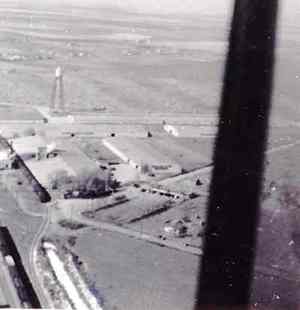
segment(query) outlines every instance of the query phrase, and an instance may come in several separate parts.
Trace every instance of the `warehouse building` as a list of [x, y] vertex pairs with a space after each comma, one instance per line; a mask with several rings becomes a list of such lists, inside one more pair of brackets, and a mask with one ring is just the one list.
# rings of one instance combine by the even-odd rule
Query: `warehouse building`
[[9, 142], [14, 150], [23, 160], [27, 160], [33, 158], [40, 159], [48, 157], [51, 153], [55, 152], [56, 148], [56, 144], [52, 142], [53, 143], [48, 143], [44, 137], [36, 135], [32, 136], [28, 136], [15, 138], [10, 140]]
[[184, 138], [188, 137], [192, 138], [203, 137], [211, 137], [216, 135], [217, 130], [217, 126], [213, 125], [201, 125], [197, 126], [191, 125], [177, 125], [165, 124], [163, 128], [167, 133], [176, 137], [180, 137]]
[[146, 172], [156, 174], [168, 174], [173, 175], [180, 174], [182, 169], [178, 163], [167, 156], [161, 153], [146, 142], [146, 140], [140, 139], [134, 139], [128, 138], [122, 137], [124, 138], [111, 138], [103, 139], [102, 141], [105, 146], [122, 160], [141, 172]]

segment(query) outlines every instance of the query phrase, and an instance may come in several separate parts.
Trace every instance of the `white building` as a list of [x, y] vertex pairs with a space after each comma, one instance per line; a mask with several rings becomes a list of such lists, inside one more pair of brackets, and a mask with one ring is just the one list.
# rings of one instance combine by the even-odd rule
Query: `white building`
[[173, 175], [181, 173], [181, 167], [178, 163], [171, 159], [166, 155], [157, 150], [153, 146], [148, 144], [146, 140], [136, 140], [136, 139], [121, 137], [123, 138], [108, 138], [102, 140], [103, 145], [107, 147], [113, 153], [126, 163], [142, 172], [144, 166], [147, 166], [149, 173], [160, 174], [171, 174]]
[[54, 151], [55, 151], [56, 147], [55, 143], [49, 143], [41, 136], [36, 135], [34, 136], [28, 136], [15, 138], [10, 140], [9, 142], [16, 153], [24, 160], [26, 160], [32, 158], [37, 158], [41, 157], [40, 155], [44, 154], [44, 157], [45, 156]]
[[163, 128], [167, 133], [176, 137], [188, 138], [188, 137], [192, 138], [203, 137], [213, 137], [216, 135], [217, 131], [217, 126], [209, 124], [207, 125], [177, 125], [165, 124]]

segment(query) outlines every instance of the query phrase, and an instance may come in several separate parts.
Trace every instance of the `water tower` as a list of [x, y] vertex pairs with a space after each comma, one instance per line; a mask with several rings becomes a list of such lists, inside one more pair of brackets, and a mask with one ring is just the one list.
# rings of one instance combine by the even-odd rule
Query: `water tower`
[[52, 90], [51, 96], [50, 111], [53, 113], [64, 113], [65, 111], [64, 96], [63, 77], [63, 71], [61, 67], [60, 66], [56, 68], [55, 73], [55, 77]]

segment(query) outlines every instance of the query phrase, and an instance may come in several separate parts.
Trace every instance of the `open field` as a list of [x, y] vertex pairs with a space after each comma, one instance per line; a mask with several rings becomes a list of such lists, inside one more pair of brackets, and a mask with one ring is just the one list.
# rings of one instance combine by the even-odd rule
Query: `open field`
[[[92, 218], [97, 221], [111, 222], [117, 224], [122, 225], [134, 221], [139, 222], [139, 219], [144, 217], [148, 218], [148, 214], [157, 211], [167, 209], [176, 207], [179, 201], [172, 200], [166, 196], [162, 196], [157, 193], [156, 194], [148, 193], [142, 193], [137, 190], [136, 191], [132, 190], [132, 192], [127, 191], [123, 192], [122, 191], [119, 195], [115, 195], [115, 201], [113, 198], [110, 203], [106, 205], [93, 208], [94, 212], [88, 212], [88, 215], [92, 215]], [[123, 196], [124, 194], [124, 199], [117, 199], [118, 196]]]
[[[144, 16], [137, 14], [131, 14], [118, 10], [78, 8], [37, 6], [31, 7], [29, 3], [21, 5], [3, 3], [0, 7], [1, 30], [0, 37], [4, 44], [0, 51], [0, 58], [2, 66], [0, 76], [1, 100], [21, 104], [48, 105], [53, 79], [53, 72], [56, 65], [61, 64], [65, 69], [65, 86], [67, 103], [73, 110], [90, 109], [106, 107], [108, 112], [148, 111], [171, 112], [196, 112], [203, 113], [216, 111], [220, 93], [227, 32], [226, 29], [227, 21], [217, 17], [205, 16], [201, 18]], [[274, 108], [273, 116], [277, 116], [282, 119], [298, 119], [299, 113], [295, 104], [298, 100], [298, 55], [295, 51], [300, 48], [296, 25], [287, 24], [283, 21], [278, 48], [278, 63], [275, 81]]]
[[[176, 19], [176, 23], [171, 19], [150, 17], [141, 19], [141, 16], [132, 14], [128, 20], [128, 14], [121, 11], [105, 10], [87, 10], [78, 8], [71, 10], [64, 8], [56, 11], [52, 7], [51, 14], [45, 9], [32, 9], [28, 3], [27, 8], [0, 6], [1, 31], [0, 38], [6, 45], [0, 52], [2, 67], [0, 76], [1, 96], [3, 101], [44, 105], [49, 103], [55, 65], [60, 64], [65, 68], [65, 87], [67, 104], [74, 110], [99, 108], [105, 106], [108, 112], [148, 111], [171, 112], [209, 112], [215, 110], [220, 88], [220, 79], [225, 48], [223, 22], [207, 17], [198, 22]], [[212, 36], [208, 36], [208, 28], [213, 29]]]
[[24, 121], [37, 121], [41, 122], [43, 121], [43, 117], [37, 110], [33, 108], [29, 105], [20, 107], [17, 107], [12, 105], [0, 104], [0, 122], [3, 122], [8, 121], [6, 122], [15, 121], [21, 122]]
[[266, 167], [266, 171], [265, 175], [267, 180], [272, 181], [276, 181], [280, 183], [290, 183], [295, 185], [299, 183], [300, 167], [298, 158], [299, 160], [300, 144], [296, 144], [298, 145], [292, 146], [288, 149], [283, 149], [281, 152], [280, 150], [276, 152], [272, 153], [267, 156], [268, 163]]
[[287, 145], [295, 143], [300, 140], [300, 132], [299, 127], [296, 126], [282, 127], [279, 128], [275, 126], [274, 126], [270, 128], [269, 133], [268, 145], [268, 149], [276, 148], [280, 146]]
[[[130, 309], [134, 310], [155, 309], [192, 309], [196, 284], [196, 278], [198, 263], [198, 257], [191, 255], [149, 244], [120, 235], [106, 232], [98, 232], [90, 230], [80, 236], [77, 240], [74, 250], [84, 262], [89, 272], [92, 276], [100, 293], [104, 298], [106, 309]], [[97, 239], [97, 243], [92, 241]]]
[[[166, 237], [169, 239], [177, 240], [178, 243], [184, 244], [186, 243], [196, 247], [202, 247], [203, 243], [203, 235], [206, 218], [207, 200], [205, 197], [200, 197], [193, 200], [188, 200], [182, 203], [175, 207], [155, 216], [133, 223], [128, 226], [136, 230], [156, 236], [161, 235]], [[173, 236], [169, 235], [165, 232], [164, 228], [168, 226], [171, 221], [177, 220], [177, 221], [181, 220], [186, 217], [188, 219], [190, 228], [194, 233], [194, 235], [188, 235], [181, 238], [177, 238]], [[200, 233], [202, 235], [196, 235]]]

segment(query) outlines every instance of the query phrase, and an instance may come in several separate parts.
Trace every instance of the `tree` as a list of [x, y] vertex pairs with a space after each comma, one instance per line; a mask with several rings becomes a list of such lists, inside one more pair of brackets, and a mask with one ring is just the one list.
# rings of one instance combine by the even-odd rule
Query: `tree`
[[57, 170], [48, 175], [48, 183], [52, 189], [57, 189], [63, 186], [64, 185], [73, 183], [72, 182], [72, 178], [68, 173], [66, 170], [62, 169], [58, 170]]
[[104, 192], [105, 192], [106, 188], [107, 181], [107, 177], [103, 175], [100, 171], [96, 171], [87, 169], [82, 169], [74, 179], [72, 183], [73, 187], [73, 190], [80, 191], [78, 192], [84, 193], [89, 196], [96, 196]]

